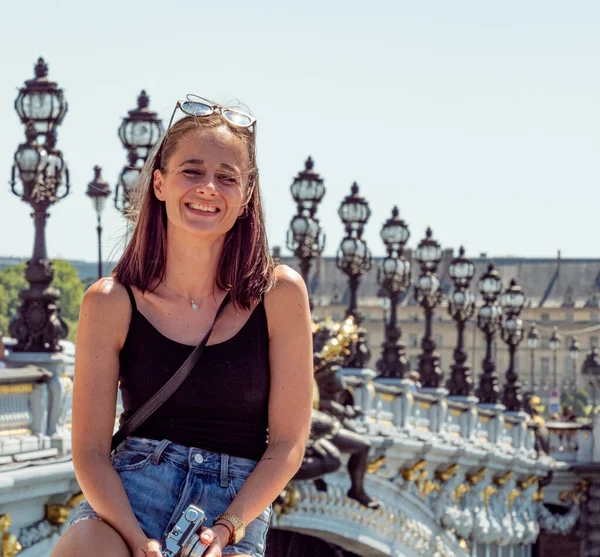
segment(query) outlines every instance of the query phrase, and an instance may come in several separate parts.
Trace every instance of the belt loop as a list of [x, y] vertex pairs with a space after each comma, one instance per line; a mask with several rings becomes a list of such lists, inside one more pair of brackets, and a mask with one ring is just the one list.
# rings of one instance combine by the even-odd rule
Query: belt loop
[[228, 483], [228, 479], [229, 455], [227, 454], [221, 454], [221, 463], [220, 486], [223, 488], [227, 487]]
[[151, 463], [154, 465], [158, 465], [164, 451], [169, 445], [171, 443], [168, 439], [163, 439], [157, 446], [151, 458]]

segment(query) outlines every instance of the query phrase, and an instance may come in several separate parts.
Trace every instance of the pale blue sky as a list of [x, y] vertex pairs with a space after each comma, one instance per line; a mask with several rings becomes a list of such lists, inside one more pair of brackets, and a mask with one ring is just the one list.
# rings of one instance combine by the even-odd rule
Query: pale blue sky
[[[70, 107], [57, 138], [71, 170], [72, 194], [52, 208], [47, 234], [49, 256], [93, 260], [96, 256], [95, 214], [85, 192], [97, 163], [113, 188], [126, 156], [115, 131], [143, 87], [151, 94], [151, 105], [166, 120], [176, 100], [191, 92], [224, 102], [236, 98], [249, 105], [258, 120], [259, 165], [271, 245], [284, 245], [286, 231], [295, 209], [288, 186], [311, 154], [328, 190], [318, 213], [327, 235], [326, 254], [334, 254], [344, 232], [336, 210], [355, 179], [373, 208], [365, 237], [375, 255], [384, 253], [378, 231], [396, 203], [411, 229], [410, 246], [415, 246], [429, 224], [444, 247], [465, 245], [468, 254], [511, 255], [553, 257], [560, 248], [564, 257], [599, 257], [598, 218], [600, 211], [600, 32], [600, 4], [596, 1], [514, 0], [492, 1], [306, 1], [295, 3], [232, 0], [225, 2], [107, 0], [93, 3], [79, 0], [11, 2], [0, 3], [0, 69], [0, 255], [30, 256], [34, 234], [28, 207], [10, 193], [8, 183], [13, 153], [25, 135], [12, 106], [19, 86], [33, 75], [33, 65], [40, 54], [49, 62], [50, 74], [63, 88]], [[118, 247], [125, 223], [111, 203], [104, 216], [105, 255]]]

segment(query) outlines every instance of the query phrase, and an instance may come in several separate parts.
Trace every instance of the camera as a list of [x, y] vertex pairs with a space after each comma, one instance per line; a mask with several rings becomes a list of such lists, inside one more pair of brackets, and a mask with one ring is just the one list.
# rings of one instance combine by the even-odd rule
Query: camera
[[166, 536], [163, 544], [162, 557], [200, 557], [205, 551], [208, 546], [200, 542], [200, 530], [202, 525], [206, 518], [205, 513], [197, 506], [190, 504], [184, 511], [172, 530]]

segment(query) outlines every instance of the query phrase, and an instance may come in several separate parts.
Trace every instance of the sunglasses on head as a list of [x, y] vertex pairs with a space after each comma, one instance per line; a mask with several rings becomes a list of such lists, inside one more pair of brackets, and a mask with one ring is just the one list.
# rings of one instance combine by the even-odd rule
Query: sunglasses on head
[[188, 116], [197, 117], [209, 116], [216, 111], [220, 113], [223, 118], [236, 127], [249, 128], [255, 124], [256, 119], [250, 115], [246, 113], [220, 105], [196, 95], [188, 94], [186, 100], [177, 102], [168, 125], [167, 130], [171, 127], [174, 117], [178, 108]]

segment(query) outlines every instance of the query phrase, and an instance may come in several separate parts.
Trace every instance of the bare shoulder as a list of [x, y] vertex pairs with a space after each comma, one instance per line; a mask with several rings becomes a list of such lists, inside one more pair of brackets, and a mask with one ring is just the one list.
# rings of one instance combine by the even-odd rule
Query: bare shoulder
[[119, 342], [124, 340], [131, 316], [131, 304], [125, 287], [112, 277], [104, 277], [90, 286], [83, 297], [80, 312], [80, 324], [84, 325], [87, 330], [92, 330], [96, 333], [105, 334]]
[[265, 308], [269, 323], [276, 323], [281, 320], [288, 320], [296, 316], [302, 318], [310, 317], [310, 313], [308, 295], [305, 283], [299, 273], [285, 265], [278, 265], [274, 271], [274, 286], [265, 296]]

